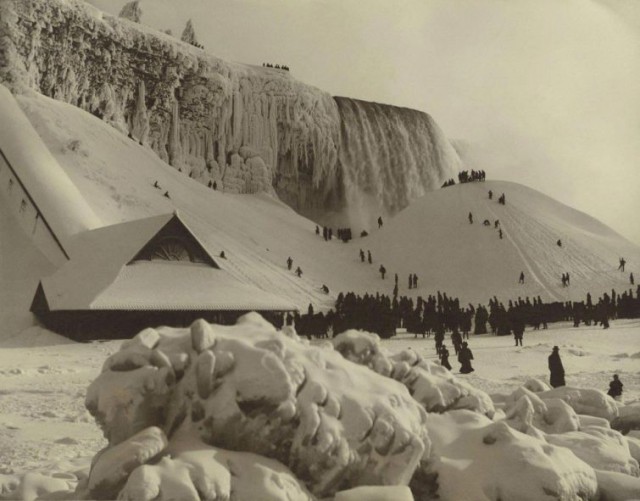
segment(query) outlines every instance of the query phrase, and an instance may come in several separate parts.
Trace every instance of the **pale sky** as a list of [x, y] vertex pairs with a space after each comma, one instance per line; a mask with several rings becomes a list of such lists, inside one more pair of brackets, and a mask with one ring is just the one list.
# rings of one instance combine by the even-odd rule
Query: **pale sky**
[[[449, 138], [466, 142], [472, 147], [476, 164], [484, 167], [489, 178], [519, 181], [597, 218], [640, 245], [640, 0], [153, 0], [142, 0], [143, 23], [158, 28], [171, 28], [178, 37], [188, 18], [192, 18], [197, 35], [207, 51], [224, 59], [259, 65], [264, 61], [289, 65], [295, 77], [332, 94], [415, 108], [432, 114]], [[89, 0], [101, 9], [117, 14], [126, 0]]]

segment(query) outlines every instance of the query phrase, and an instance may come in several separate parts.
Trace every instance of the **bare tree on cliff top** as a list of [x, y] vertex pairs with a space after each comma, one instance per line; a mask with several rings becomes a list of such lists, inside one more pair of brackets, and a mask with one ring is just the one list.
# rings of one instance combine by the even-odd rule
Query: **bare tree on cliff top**
[[120, 17], [140, 24], [142, 15], [142, 10], [139, 5], [139, 0], [134, 0], [124, 5], [122, 9], [119, 14], [119, 18]]

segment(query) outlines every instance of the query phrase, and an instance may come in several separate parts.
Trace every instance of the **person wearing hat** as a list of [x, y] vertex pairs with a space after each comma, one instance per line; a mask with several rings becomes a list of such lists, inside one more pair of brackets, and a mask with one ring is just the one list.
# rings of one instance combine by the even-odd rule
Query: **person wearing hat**
[[561, 386], [565, 386], [565, 375], [563, 365], [559, 354], [559, 350], [558, 346], [554, 346], [551, 354], [548, 358], [548, 364], [550, 372], [550, 383], [553, 388], [556, 388]]
[[461, 364], [460, 372], [464, 374], [470, 373], [474, 371], [473, 367], [471, 365], [471, 360], [473, 360], [473, 355], [471, 351], [468, 347], [468, 342], [463, 342], [460, 350], [458, 354], [458, 360]]
[[623, 383], [619, 379], [618, 375], [614, 374], [613, 379], [609, 384], [609, 388], [608, 395], [613, 398], [620, 397], [622, 393]]

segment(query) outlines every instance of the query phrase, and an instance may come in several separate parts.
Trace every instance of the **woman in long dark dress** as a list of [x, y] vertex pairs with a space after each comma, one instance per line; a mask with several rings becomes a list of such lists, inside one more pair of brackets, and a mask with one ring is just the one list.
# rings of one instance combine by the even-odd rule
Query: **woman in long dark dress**
[[440, 355], [440, 361], [441, 365], [449, 370], [453, 370], [450, 364], [448, 359], [449, 357], [449, 352], [447, 348], [443, 345], [441, 348]]
[[473, 355], [471, 351], [468, 347], [468, 343], [463, 341], [460, 351], [458, 355], [458, 360], [461, 364], [460, 373], [467, 374], [474, 371], [473, 367], [471, 365], [471, 360], [473, 360]]
[[554, 346], [551, 354], [548, 358], [548, 364], [550, 372], [550, 383], [553, 388], [565, 386], [565, 374], [562, 362], [559, 354], [559, 350], [558, 346]]

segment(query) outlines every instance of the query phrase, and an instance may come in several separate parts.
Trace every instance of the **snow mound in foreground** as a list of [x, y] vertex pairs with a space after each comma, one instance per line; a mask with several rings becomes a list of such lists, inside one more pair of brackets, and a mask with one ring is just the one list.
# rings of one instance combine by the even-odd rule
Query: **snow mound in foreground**
[[413, 397], [429, 412], [443, 412], [456, 409], [468, 409], [493, 417], [495, 410], [493, 403], [488, 394], [455, 377], [450, 371], [438, 364], [424, 359], [413, 350], [405, 350], [390, 356], [381, 351], [380, 339], [377, 334], [363, 331], [349, 330], [332, 338], [333, 347], [347, 359], [368, 367], [378, 374], [395, 379], [406, 386]]
[[[118, 493], [125, 499], [148, 499], [171, 496], [178, 478], [181, 496], [204, 483], [225, 492], [229, 471], [233, 474], [248, 457], [225, 460], [232, 450], [257, 454], [276, 461], [264, 466], [252, 461], [261, 472], [274, 471], [287, 481], [277, 482], [291, 499], [307, 491], [294, 478], [299, 478], [314, 495], [329, 496], [341, 489], [363, 485], [407, 485], [421, 460], [428, 457], [430, 449], [425, 412], [402, 385], [347, 360], [329, 346], [316, 348], [301, 340], [290, 330], [278, 331], [255, 313], [242, 317], [236, 326], [226, 327], [197, 321], [188, 329], [161, 328], [143, 330], [106, 361], [101, 374], [88, 389], [86, 405], [103, 429], [110, 446], [95, 461], [89, 478], [88, 495], [95, 498]], [[131, 449], [138, 452], [123, 456], [117, 448]], [[200, 469], [207, 472], [204, 477], [192, 474]], [[150, 436], [150, 440], [141, 440], [140, 434]], [[153, 457], [156, 464], [144, 464]]]

